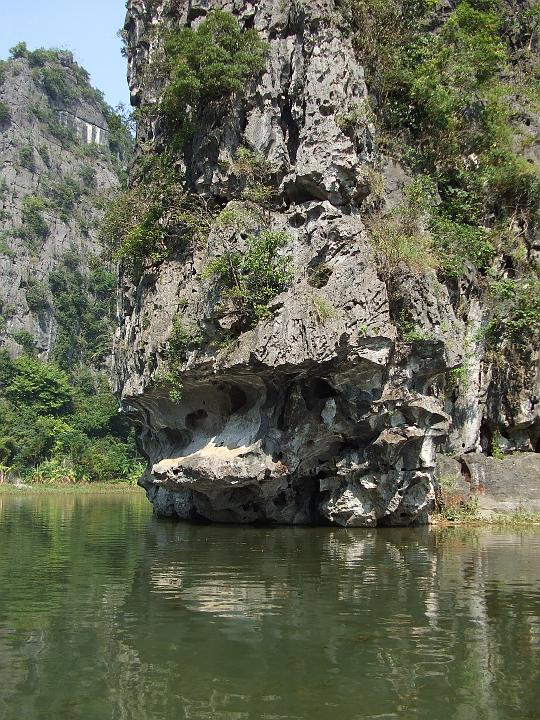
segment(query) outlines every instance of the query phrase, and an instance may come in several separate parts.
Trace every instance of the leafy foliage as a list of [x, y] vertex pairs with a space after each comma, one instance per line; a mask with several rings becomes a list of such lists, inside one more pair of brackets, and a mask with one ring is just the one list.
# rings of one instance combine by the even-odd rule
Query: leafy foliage
[[119, 417], [115, 400], [103, 379], [85, 369], [70, 377], [53, 364], [42, 362], [33, 357], [23, 356], [13, 361], [5, 351], [0, 351], [0, 463], [26, 479], [44, 482], [52, 481], [99, 480], [132, 480], [141, 470], [140, 461], [136, 454], [126, 421]]
[[49, 227], [43, 213], [47, 206], [45, 201], [41, 196], [29, 195], [23, 198], [21, 214], [22, 216], [22, 225], [14, 230], [14, 234], [20, 237], [25, 241], [31, 252], [36, 252], [41, 244], [47, 236], [49, 231]]
[[18, 160], [20, 165], [25, 168], [33, 172], [35, 170], [34, 151], [32, 145], [22, 145], [18, 150]]
[[67, 375], [53, 366], [41, 363], [28, 356], [23, 356], [12, 362], [11, 375], [4, 389], [5, 396], [14, 403], [27, 406], [30, 402], [37, 412], [49, 415], [56, 415], [67, 409], [71, 401], [71, 395]]
[[171, 334], [168, 343], [167, 356], [170, 363], [176, 361], [176, 362], [184, 360], [188, 351], [200, 348], [204, 342], [204, 336], [200, 328], [194, 325], [185, 325], [179, 312], [174, 316]]
[[45, 190], [47, 201], [47, 205], [50, 210], [58, 214], [61, 220], [67, 223], [70, 219], [75, 207], [82, 197], [84, 192], [80, 184], [71, 177], [64, 177], [59, 181], [53, 182], [48, 184]]
[[495, 304], [494, 318], [490, 323], [487, 329], [490, 336], [500, 339], [504, 338], [518, 344], [526, 342], [536, 346], [540, 340], [540, 281], [535, 275], [528, 275], [519, 280], [507, 278], [490, 283], [490, 292]]
[[154, 157], [142, 167], [135, 186], [118, 194], [107, 207], [100, 234], [101, 240], [112, 256], [123, 261], [125, 268], [135, 276], [140, 272], [146, 259], [156, 264], [181, 249], [190, 241], [197, 241], [206, 237], [210, 227], [210, 216], [203, 199], [189, 193], [185, 188], [182, 177], [169, 153]]
[[176, 146], [181, 149], [190, 139], [196, 127], [198, 115], [208, 103], [215, 103], [243, 93], [246, 82], [256, 73], [263, 69], [267, 46], [259, 37], [255, 30], [242, 30], [233, 14], [222, 11], [212, 11], [196, 29], [184, 28], [170, 33], [165, 42], [165, 60], [169, 81], [161, 102], [161, 110], [167, 121]]
[[520, 225], [526, 228], [534, 220], [540, 199], [540, 177], [536, 168], [519, 155], [512, 124], [519, 107], [527, 103], [527, 86], [536, 83], [537, 66], [532, 60], [538, 38], [538, 25], [525, 6], [493, 0], [459, 0], [448, 14], [442, 15], [431, 0], [349, 0], [346, 5], [355, 32], [355, 43], [366, 69], [370, 90], [376, 97], [378, 119], [386, 135], [386, 141], [412, 169], [430, 177], [435, 189], [430, 228], [445, 273], [458, 275], [463, 272], [465, 259], [471, 262], [480, 270], [485, 270], [494, 254], [493, 232], [504, 238], [504, 227]]
[[35, 354], [35, 342], [33, 337], [28, 331], [24, 330], [20, 330], [12, 333], [12, 337], [14, 341], [22, 347], [25, 353], [31, 355]]
[[49, 291], [48, 284], [40, 281], [30, 281], [26, 293], [26, 299], [29, 309], [33, 312], [39, 314], [49, 307]]
[[82, 363], [98, 366], [102, 363], [110, 350], [112, 335], [111, 330], [116, 283], [114, 275], [96, 262], [89, 273], [83, 273], [80, 260], [75, 253], [67, 253], [59, 264], [49, 275], [49, 280], [55, 316], [58, 326], [58, 335], [54, 350], [54, 359], [64, 369], [74, 368]]
[[246, 252], [228, 252], [210, 262], [202, 273], [201, 279], [213, 278], [222, 291], [222, 297], [231, 301], [246, 327], [251, 327], [269, 314], [268, 305], [278, 294], [284, 290], [292, 278], [290, 257], [279, 253], [290, 238], [286, 233], [274, 231], [262, 231], [256, 234], [248, 235]]
[[0, 101], [0, 125], [4, 125], [10, 121], [11, 115], [9, 108], [5, 103]]

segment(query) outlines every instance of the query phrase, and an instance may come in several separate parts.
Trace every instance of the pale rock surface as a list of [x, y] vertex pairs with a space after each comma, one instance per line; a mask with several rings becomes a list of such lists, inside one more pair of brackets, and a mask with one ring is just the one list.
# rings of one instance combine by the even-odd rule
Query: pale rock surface
[[[140, 445], [149, 462], [142, 482], [158, 515], [225, 522], [325, 523], [346, 526], [403, 525], [426, 522], [435, 500], [436, 450], [475, 450], [481, 447], [481, 428], [488, 404], [489, 378], [474, 357], [469, 366], [473, 384], [460, 401], [448, 391], [447, 375], [470, 353], [482, 356], [482, 346], [471, 347], [483, 311], [472, 302], [468, 318], [461, 308], [473, 290], [465, 282], [453, 288], [440, 283], [433, 272], [417, 276], [403, 267], [393, 287], [379, 271], [365, 227], [365, 215], [377, 202], [373, 171], [383, 175], [386, 190], [380, 202], [388, 210], [400, 203], [410, 178], [395, 160], [381, 157], [369, 115], [351, 131], [343, 130], [343, 114], [367, 106], [368, 90], [349, 38], [341, 31], [334, 0], [303, 2], [287, 0], [181, 1], [174, 6], [130, 0], [127, 21], [130, 84], [135, 105], [159, 98], [159, 83], [145, 81], [144, 69], [159, 45], [158, 23], [197, 23], [212, 8], [234, 11], [240, 22], [257, 29], [270, 46], [265, 73], [251, 82], [244, 101], [238, 101], [226, 116], [217, 118], [210, 107], [205, 110], [185, 167], [194, 191], [209, 199], [231, 200], [234, 181], [229, 164], [242, 144], [263, 154], [272, 164], [280, 200], [270, 214], [272, 228], [286, 230], [290, 239], [284, 251], [292, 257], [295, 275], [290, 287], [270, 304], [271, 314], [224, 351], [210, 344], [232, 321], [218, 311], [208, 283], [198, 278], [206, 264], [225, 250], [243, 249], [243, 237], [214, 228], [206, 244], [146, 270], [137, 284], [123, 278], [115, 362], [117, 390], [140, 428]], [[210, 341], [200, 350], [190, 351], [182, 368], [182, 400], [174, 403], [156, 380], [166, 369], [166, 351], [174, 316], [180, 308], [185, 325], [198, 324]], [[413, 342], [403, 342], [398, 320], [404, 309], [415, 319], [417, 333]], [[143, 121], [139, 127], [139, 143], [160, 139], [159, 121]], [[523, 425], [529, 444], [536, 433], [533, 404], [523, 406]], [[311, 273], [324, 262], [327, 279], [321, 287], [310, 286]], [[316, 309], [321, 301], [330, 309], [322, 319]]]

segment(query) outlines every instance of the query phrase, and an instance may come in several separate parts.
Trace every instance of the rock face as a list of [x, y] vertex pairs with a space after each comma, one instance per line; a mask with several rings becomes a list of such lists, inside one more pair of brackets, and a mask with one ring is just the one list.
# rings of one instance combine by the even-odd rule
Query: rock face
[[118, 166], [109, 150], [110, 137], [103, 102], [89, 84], [87, 75], [74, 61], [69, 53], [37, 50], [1, 64], [0, 101], [6, 113], [0, 127], [0, 344], [15, 355], [20, 353], [25, 342], [33, 342], [39, 355], [45, 359], [50, 358], [57, 334], [54, 291], [48, 285], [49, 274], [66, 259], [84, 276], [99, 253], [97, 222], [101, 216], [97, 199], [106, 192], [118, 186]]
[[[144, 69], [159, 43], [159, 34], [150, 31], [159, 21], [177, 25], [195, 22], [215, 7], [233, 12], [244, 27], [254, 27], [270, 45], [266, 68], [224, 118], [204, 110], [200, 128], [184, 161], [192, 192], [222, 208], [234, 207], [234, 156], [240, 146], [248, 147], [270, 162], [278, 199], [268, 211], [268, 226], [287, 232], [285, 252], [293, 259], [294, 275], [291, 285], [270, 304], [269, 315], [223, 350], [215, 343], [232, 325], [201, 273], [208, 262], [227, 251], [245, 250], [245, 236], [213, 225], [206, 245], [194, 244], [183, 255], [146, 268], [138, 283], [123, 279], [115, 368], [118, 392], [140, 427], [140, 445], [150, 464], [142, 482], [158, 515], [226, 522], [326, 523], [347, 526], [405, 525], [425, 522], [434, 500], [437, 449], [480, 449], [480, 432], [490, 386], [480, 359], [468, 394], [452, 397], [447, 384], [448, 371], [462, 363], [466, 338], [473, 336], [483, 310], [468, 297], [466, 283], [454, 289], [438, 281], [435, 273], [415, 274], [404, 267], [392, 284], [379, 269], [366, 230], [365, 216], [378, 204], [388, 209], [400, 202], [409, 179], [397, 162], [380, 154], [367, 108], [368, 89], [347, 35], [342, 30], [334, 1], [178, 2], [174, 8], [130, 0], [127, 24], [132, 102], [142, 106], [159, 96], [159, 87], [147, 79]], [[179, 314], [186, 326], [199, 327], [207, 340], [201, 347], [187, 351], [182, 368], [182, 397], [174, 400], [158, 380], [167, 367], [167, 348], [174, 318]], [[526, 380], [522, 423], [525, 445], [534, 437], [534, 397]], [[138, 129], [139, 147], [160, 140], [160, 125], [143, 118]], [[399, 319], [405, 309], [415, 322], [408, 340], [399, 329]], [[351, 111], [365, 118], [351, 129], [343, 119]]]
[[499, 459], [488, 457], [478, 453], [470, 453], [461, 457], [463, 475], [469, 480], [471, 494], [479, 497], [479, 511], [484, 512], [507, 512], [511, 511], [540, 512], [540, 498], [538, 488], [540, 477], [540, 453], [518, 453]]

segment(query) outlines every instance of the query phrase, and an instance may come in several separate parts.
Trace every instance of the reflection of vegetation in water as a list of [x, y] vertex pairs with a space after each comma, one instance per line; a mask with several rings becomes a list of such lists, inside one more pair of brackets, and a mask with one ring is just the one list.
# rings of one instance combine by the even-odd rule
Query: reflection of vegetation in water
[[[217, 527], [157, 522], [150, 518], [144, 497], [132, 492], [130, 501], [118, 495], [98, 499], [81, 496], [20, 498], [0, 496], [0, 636], [9, 639], [0, 656], [11, 668], [3, 694], [7, 701], [7, 720], [15, 720], [23, 701], [26, 719], [37, 720], [45, 703], [57, 717], [173, 718], [260, 717], [262, 710], [277, 717], [322, 718], [321, 708], [331, 707], [338, 717], [356, 717], [361, 700], [363, 715], [443, 718], [495, 717], [499, 720], [529, 716], [540, 700], [538, 678], [540, 656], [534, 622], [539, 613], [539, 531], [520, 533], [480, 528], [360, 531], [326, 529]], [[65, 707], [77, 707], [75, 714], [65, 715]]]

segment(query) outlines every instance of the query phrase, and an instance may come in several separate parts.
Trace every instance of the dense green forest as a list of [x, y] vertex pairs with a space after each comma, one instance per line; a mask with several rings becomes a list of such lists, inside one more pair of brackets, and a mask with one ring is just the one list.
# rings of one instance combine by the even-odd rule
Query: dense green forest
[[[23, 74], [31, 89], [32, 101], [18, 101], [11, 92], [11, 106], [3, 102], [0, 108], [0, 121], [6, 129], [12, 125], [12, 119], [24, 113], [23, 126], [11, 129], [16, 147], [15, 166], [23, 178], [23, 195], [3, 182], [3, 198], [11, 197], [2, 211], [3, 230], [0, 235], [0, 254], [29, 265], [29, 279], [24, 281], [25, 302], [36, 328], [47, 328], [53, 323], [51, 334], [53, 341], [45, 353], [30, 330], [10, 330], [13, 318], [24, 313], [24, 308], [0, 299], [0, 332], [19, 345], [23, 353], [15, 359], [4, 349], [0, 351], [0, 478], [21, 478], [28, 481], [52, 482], [136, 480], [143, 468], [135, 447], [134, 434], [110, 389], [108, 373], [114, 323], [116, 287], [115, 265], [95, 243], [99, 218], [111, 195], [109, 185], [116, 175], [123, 184], [133, 144], [128, 115], [107, 105], [101, 93], [90, 85], [88, 73], [66, 51], [40, 48], [31, 52], [23, 41], [11, 49], [10, 60], [0, 62], [0, 84], [16, 84]], [[60, 121], [59, 110], [75, 112], [81, 103], [107, 122], [107, 143], [84, 143], [70, 127]], [[58, 255], [54, 241], [58, 226], [76, 242]], [[41, 253], [55, 255], [54, 267], [43, 274]], [[20, 204], [20, 222], [12, 218]]]
[[46, 363], [26, 354], [12, 361], [6, 351], [0, 351], [0, 471], [9, 471], [31, 481], [43, 482], [56, 481], [93, 481], [136, 480], [142, 469], [133, 441], [132, 432], [126, 420], [118, 412], [116, 400], [110, 391], [105, 376], [95, 373], [83, 365], [68, 374], [53, 363]]

